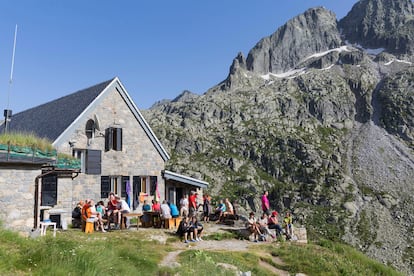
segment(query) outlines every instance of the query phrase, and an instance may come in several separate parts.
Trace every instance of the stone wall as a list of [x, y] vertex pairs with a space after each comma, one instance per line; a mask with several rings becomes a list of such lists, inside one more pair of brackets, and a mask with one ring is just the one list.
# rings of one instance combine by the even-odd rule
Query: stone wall
[[27, 233], [34, 227], [34, 204], [35, 182], [36, 176], [40, 175], [42, 171], [38, 168], [34, 168], [17, 166], [0, 166], [0, 220], [4, 228], [11, 229]]
[[[101, 175], [94, 175], [81, 173], [73, 179], [69, 178], [58, 178], [57, 189], [57, 203], [49, 212], [58, 212], [67, 224], [71, 224], [71, 213], [77, 202], [84, 199], [91, 198], [97, 201], [101, 200], [101, 176], [109, 176], [114, 177], [129, 176], [132, 184], [132, 176], [157, 176], [158, 186], [161, 200], [165, 199], [165, 184], [161, 174], [165, 164], [163, 159], [117, 89], [123, 89], [116, 83], [99, 96], [92, 106], [61, 135], [66, 138], [55, 146], [59, 152], [71, 155], [73, 149], [85, 149], [102, 150]], [[3, 167], [0, 170], [0, 219], [6, 228], [27, 232], [34, 227], [34, 195], [35, 177], [41, 174], [41, 169], [31, 169], [20, 167]], [[105, 130], [109, 127], [122, 128], [122, 151], [105, 151]], [[92, 139], [87, 138], [85, 128], [87, 121], [99, 117], [100, 129], [96, 130]], [[73, 147], [69, 146], [69, 142], [73, 143]]]
[[[93, 149], [102, 151], [102, 170], [101, 175], [91, 175], [82, 173], [73, 180], [67, 179], [58, 179], [58, 204], [54, 208], [64, 209], [66, 212], [64, 216], [69, 224], [71, 219], [71, 211], [79, 200], [91, 198], [97, 201], [101, 200], [101, 176], [130, 176], [130, 183], [132, 183], [132, 176], [157, 176], [158, 184], [161, 200], [165, 198], [165, 185], [164, 180], [161, 175], [161, 171], [164, 170], [164, 161], [118, 91], [113, 85], [103, 95], [79, 120], [75, 122], [76, 128], [67, 141], [63, 143], [58, 147], [58, 151], [72, 154], [72, 149], [69, 145], [69, 141], [74, 142], [74, 148], [81, 149]], [[105, 152], [105, 138], [103, 134], [108, 127], [115, 127], [122, 128], [122, 151], [109, 150]], [[100, 130], [95, 131], [94, 138], [88, 140], [85, 131], [85, 127], [88, 120], [95, 119], [95, 115], [99, 118]]]

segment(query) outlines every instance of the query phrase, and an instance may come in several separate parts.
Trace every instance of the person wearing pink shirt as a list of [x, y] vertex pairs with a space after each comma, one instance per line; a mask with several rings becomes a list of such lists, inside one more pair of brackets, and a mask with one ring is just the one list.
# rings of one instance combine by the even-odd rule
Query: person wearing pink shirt
[[264, 192], [261, 198], [262, 206], [263, 213], [266, 213], [269, 217], [270, 213], [270, 206], [268, 198], [268, 191], [264, 191]]

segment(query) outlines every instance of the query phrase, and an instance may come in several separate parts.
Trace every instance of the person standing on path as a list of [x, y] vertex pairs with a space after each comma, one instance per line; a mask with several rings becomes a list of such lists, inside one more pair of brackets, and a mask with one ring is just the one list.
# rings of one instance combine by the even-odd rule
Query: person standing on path
[[268, 198], [268, 191], [264, 191], [264, 192], [261, 198], [262, 205], [262, 209], [263, 213], [266, 213], [269, 217], [270, 215], [270, 206]]

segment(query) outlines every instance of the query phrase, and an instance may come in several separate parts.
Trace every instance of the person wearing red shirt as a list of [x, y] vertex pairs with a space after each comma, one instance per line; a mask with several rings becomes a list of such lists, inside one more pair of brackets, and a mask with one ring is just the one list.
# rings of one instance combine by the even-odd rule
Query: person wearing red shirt
[[159, 202], [158, 201], [154, 201], [153, 199], [152, 204], [152, 210], [155, 212], [160, 212], [161, 210], [161, 206]]
[[189, 197], [189, 215], [190, 217], [195, 215], [196, 214], [197, 204], [197, 193], [193, 191], [191, 191], [191, 195]]

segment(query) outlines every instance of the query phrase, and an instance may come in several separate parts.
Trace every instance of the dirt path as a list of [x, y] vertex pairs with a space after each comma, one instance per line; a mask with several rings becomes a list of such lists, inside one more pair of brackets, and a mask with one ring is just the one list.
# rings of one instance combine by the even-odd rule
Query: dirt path
[[[221, 250], [230, 251], [247, 251], [251, 245], [255, 245], [258, 243], [255, 243], [243, 240], [224, 240], [220, 241], [210, 240], [205, 241], [186, 243], [181, 242], [172, 244], [178, 250], [169, 252], [161, 262], [160, 266], [172, 267], [176, 267], [180, 266], [177, 260], [178, 255], [185, 250], [190, 249], [206, 250], [223, 251]], [[259, 265], [269, 271], [276, 275], [286, 276], [289, 275], [289, 272], [279, 269], [273, 266], [266, 261], [260, 260]], [[283, 261], [279, 258], [269, 255], [260, 254], [259, 257], [271, 258], [274, 263], [283, 265]], [[234, 265], [228, 264], [219, 264], [225, 266], [232, 266]]]
[[[178, 260], [178, 255], [185, 250], [192, 250], [223, 251], [235, 251], [242, 252], [247, 251], [250, 247], [259, 244], [245, 240], [230, 239], [228, 240], [202, 240], [204, 241], [186, 243], [182, 242], [177, 242], [172, 244], [175, 250], [167, 254], [161, 262], [159, 266], [171, 267], [173, 268], [181, 266]], [[259, 260], [259, 265], [276, 275], [280, 275], [285, 276], [290, 274], [288, 272], [277, 268], [263, 260]], [[205, 227], [205, 234], [213, 233], [226, 232], [227, 230], [233, 228], [227, 226], [212, 224], [207, 224]], [[262, 253], [258, 252], [258, 256], [264, 259], [269, 257], [273, 263], [283, 265], [283, 261], [279, 258], [263, 252]], [[222, 263], [218, 264], [219, 265], [225, 267], [234, 267], [234, 265]], [[267, 241], [266, 244], [270, 244]]]
[[184, 250], [179, 250], [175, 251], [169, 252], [167, 256], [166, 255], [162, 261], [161, 260], [160, 266], [173, 267], [177, 267], [181, 265], [177, 262], [177, 259], [178, 255]]
[[197, 242], [193, 242], [186, 244], [181, 242], [174, 245], [178, 248], [183, 248], [181, 249], [190, 248], [195, 249], [210, 250], [221, 251], [219, 250], [232, 251], [246, 251], [251, 244], [254, 244], [251, 242], [240, 240], [223, 240], [219, 241], [211, 240], [203, 240], [205, 241]]

